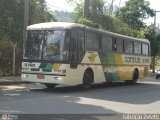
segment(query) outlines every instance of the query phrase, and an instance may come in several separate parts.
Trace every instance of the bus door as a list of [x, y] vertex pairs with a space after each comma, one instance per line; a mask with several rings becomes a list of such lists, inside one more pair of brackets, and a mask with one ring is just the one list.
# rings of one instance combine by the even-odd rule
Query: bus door
[[71, 60], [71, 68], [77, 68], [78, 63], [82, 63], [81, 62], [84, 56], [85, 50], [84, 44], [85, 42], [84, 43], [85, 38], [85, 34], [84, 36], [85, 30], [84, 32], [85, 28], [74, 28], [70, 31], [72, 31], [71, 38], [71, 43], [70, 41], [71, 45], [70, 43], [71, 47], [70, 45]]
[[78, 49], [77, 44], [76, 31], [75, 29], [72, 29], [71, 32], [70, 46], [70, 65], [71, 69], [76, 69], [78, 64]]
[[85, 36], [84, 32], [86, 32], [84, 30], [86, 29], [82, 28], [80, 29], [78, 29], [78, 34], [77, 38], [78, 46], [78, 63], [80, 64], [81, 63], [83, 58], [84, 58], [85, 50], [85, 44], [83, 43], [85, 43], [84, 39], [85, 41]]

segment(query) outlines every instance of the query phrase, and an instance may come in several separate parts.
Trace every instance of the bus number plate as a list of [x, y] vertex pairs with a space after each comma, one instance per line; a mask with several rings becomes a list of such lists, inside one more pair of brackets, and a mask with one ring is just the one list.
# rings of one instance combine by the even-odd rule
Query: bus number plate
[[37, 79], [44, 79], [45, 78], [43, 74], [37, 74]]

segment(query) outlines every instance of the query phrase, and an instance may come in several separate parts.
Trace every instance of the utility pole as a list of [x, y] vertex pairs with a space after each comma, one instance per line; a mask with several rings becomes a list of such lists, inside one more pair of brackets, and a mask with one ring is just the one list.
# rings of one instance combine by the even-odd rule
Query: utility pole
[[23, 46], [23, 50], [24, 50], [24, 46], [26, 34], [26, 29], [28, 25], [29, 21], [29, 0], [24, 0], [24, 22], [23, 35], [23, 41], [22, 42]]
[[16, 44], [13, 44], [13, 74], [15, 77], [15, 59], [16, 53], [15, 55], [16, 51]]
[[112, 0], [110, 8], [110, 12], [109, 15], [112, 16], [113, 12], [113, 0]]
[[84, 18], [88, 18], [89, 16], [89, 12], [90, 0], [84, 0], [84, 7], [83, 16]]

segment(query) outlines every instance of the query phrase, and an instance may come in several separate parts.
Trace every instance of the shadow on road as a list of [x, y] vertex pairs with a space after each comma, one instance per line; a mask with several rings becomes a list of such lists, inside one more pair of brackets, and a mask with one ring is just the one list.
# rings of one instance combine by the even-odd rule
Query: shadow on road
[[43, 89], [34, 89], [30, 91], [37, 92], [42, 92], [51, 94], [68, 95], [79, 97], [82, 97], [95, 99], [104, 100], [115, 101], [124, 103], [137, 104], [149, 104], [158, 101], [160, 98], [160, 84], [154, 84], [138, 83], [134, 85], [126, 85], [125, 83], [121, 82], [120, 83], [104, 84], [99, 84], [93, 85], [91, 89], [87, 90], [82, 90], [81, 87], [77, 86], [63, 87], [59, 87], [52, 89], [45, 88]]
[[120, 86], [118, 87], [126, 86], [126, 84], [122, 82], [118, 82], [120, 83], [114, 83], [100, 84], [93, 84], [91, 88], [89, 89], [84, 90], [81, 86], [69, 86], [59, 87], [51, 88], [37, 89], [32, 89], [31, 91], [48, 92], [46, 93], [76, 93], [81, 92], [79, 93], [85, 92], [89, 92], [94, 91], [99, 89], [103, 89], [116, 87]]
[[[82, 90], [81, 87], [77, 86], [69, 87], [57, 87], [53, 89], [48, 89], [44, 87], [45, 86], [39, 84], [35, 84], [25, 85], [24, 91], [17, 91], [17, 95], [19, 93], [22, 95], [17, 97], [9, 96], [2, 96], [0, 104], [0, 113], [5, 112], [10, 110], [15, 111], [15, 110], [20, 111], [23, 113], [36, 113], [41, 114], [39, 113], [56, 114], [111, 114], [117, 114], [122, 113], [127, 111], [123, 111], [124, 107], [130, 107], [130, 109], [134, 111], [139, 109], [133, 109], [136, 107], [141, 108], [141, 106], [145, 106], [143, 109], [150, 104], [154, 103], [160, 100], [160, 84], [156, 83], [149, 82], [147, 81], [148, 82], [143, 82], [133, 85], [127, 85], [124, 83], [103, 84], [99, 84], [93, 85], [91, 89], [87, 90]], [[17, 89], [15, 89], [11, 91], [15, 94]], [[92, 116], [87, 119], [93, 119], [97, 120], [93, 117]], [[6, 91], [6, 92], [8, 95], [8, 91]]]

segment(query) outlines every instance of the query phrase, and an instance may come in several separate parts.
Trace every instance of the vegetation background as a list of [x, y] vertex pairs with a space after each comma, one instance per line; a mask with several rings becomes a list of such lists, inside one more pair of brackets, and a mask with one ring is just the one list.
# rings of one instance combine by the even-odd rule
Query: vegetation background
[[[73, 12], [74, 13], [70, 13], [65, 11], [50, 11], [48, 8], [45, 0], [29, 0], [29, 25], [42, 22], [59, 21], [73, 22], [85, 24], [94, 27], [114, 32], [130, 36], [136, 37], [145, 38], [149, 39], [151, 43], [152, 63], [151, 67], [154, 69], [155, 64], [159, 62], [159, 49], [160, 35], [157, 30], [153, 24], [147, 26], [143, 21], [149, 17], [153, 17], [155, 15], [154, 10], [149, 7], [149, 1], [145, 0], [128, 0], [125, 6], [120, 8], [117, 6], [113, 6], [110, 4], [106, 4], [108, 0], [84, 0], [86, 4], [84, 4], [83, 0], [67, 0], [69, 4], [73, 4], [76, 6]], [[13, 47], [15, 44], [17, 45], [16, 50], [16, 74], [20, 74], [21, 69], [22, 49], [23, 30], [24, 22], [24, 0], [1, 0], [0, 3], [0, 76], [5, 75], [12, 75], [12, 67]], [[83, 12], [85, 8], [85, 13]]]

